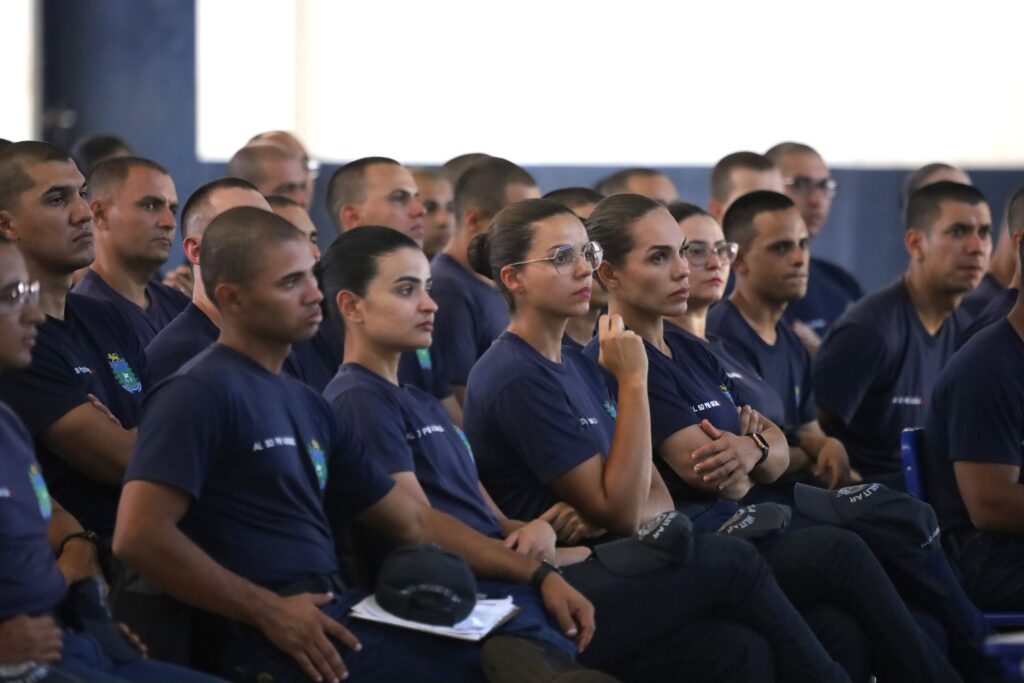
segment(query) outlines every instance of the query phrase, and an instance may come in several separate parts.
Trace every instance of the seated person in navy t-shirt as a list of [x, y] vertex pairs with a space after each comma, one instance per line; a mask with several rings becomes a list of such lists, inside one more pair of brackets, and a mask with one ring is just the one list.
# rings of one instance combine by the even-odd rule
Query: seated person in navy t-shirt
[[451, 241], [432, 261], [433, 288], [432, 296], [440, 307], [435, 322], [434, 344], [442, 356], [451, 386], [460, 405], [464, 405], [465, 388], [471, 368], [508, 324], [508, 313], [494, 282], [474, 270], [470, 264], [468, 253], [470, 243], [477, 235], [485, 233], [493, 217], [506, 206], [521, 200], [540, 196], [536, 181], [524, 170], [506, 159], [488, 158], [474, 164], [459, 177], [455, 187], [456, 228]]
[[[213, 679], [157, 662], [141, 659], [132, 652], [128, 639], [119, 643], [130, 655], [112, 659], [89, 636], [64, 625], [54, 615], [67, 607], [68, 587], [82, 581], [102, 581], [94, 535], [86, 533], [78, 521], [51, 498], [33, 453], [33, 443], [22, 422], [4, 403], [0, 404], [0, 549], [0, 679], [44, 682], [148, 680], [209, 681]], [[29, 280], [26, 266], [16, 247], [0, 236], [0, 373], [29, 366], [37, 328], [45, 319], [39, 304], [39, 289]]]
[[[863, 291], [853, 276], [837, 264], [812, 256], [810, 260], [807, 292], [804, 297], [791, 303], [787, 308], [784, 317], [792, 325], [811, 354], [815, 353], [829, 327], [850, 305], [863, 296]], [[766, 154], [778, 167], [783, 176], [784, 193], [792, 199], [800, 212], [812, 241], [818, 236], [826, 223], [837, 187], [823, 158], [810, 146], [794, 142], [783, 142], [769, 149]]]
[[736, 275], [736, 288], [731, 296], [708, 311], [707, 330], [721, 339], [728, 348], [756, 371], [776, 392], [784, 406], [784, 421], [780, 424], [790, 445], [791, 471], [809, 472], [833, 489], [851, 480], [850, 463], [842, 443], [825, 435], [817, 421], [810, 384], [811, 358], [795, 332], [782, 318], [787, 305], [806, 293], [809, 237], [799, 211], [788, 197], [777, 192], [757, 191], [740, 197], [726, 212], [723, 228], [726, 239], [739, 245], [733, 271]]
[[[479, 573], [526, 584], [540, 567], [537, 561], [506, 550], [411, 497], [373, 464], [347, 424], [334, 419], [324, 398], [280, 371], [293, 342], [313, 337], [322, 319], [313, 259], [302, 234], [281, 218], [252, 207], [239, 207], [223, 213], [208, 228], [201, 247], [203, 287], [215, 300], [221, 315], [220, 341], [155, 390], [147, 405], [128, 475], [113, 547], [118, 556], [171, 596], [236, 623], [224, 634], [223, 665], [232, 676], [247, 679], [267, 675], [278, 681], [328, 678], [335, 681], [351, 673], [354, 680], [481, 680], [477, 646], [374, 624], [352, 623], [347, 610], [363, 596], [341, 585], [331, 528], [356, 518], [399, 543], [437, 541], [464, 555]], [[537, 578], [545, 606], [558, 616], [563, 632], [584, 648], [593, 633], [592, 606], [555, 573]]]
[[[363, 226], [382, 226], [404, 233], [422, 247], [426, 228], [425, 208], [419, 196], [419, 191], [412, 173], [395, 160], [383, 157], [369, 157], [353, 161], [339, 168], [332, 176], [328, 186], [327, 209], [339, 233]], [[444, 364], [445, 359], [437, 345], [427, 349], [416, 349], [403, 355], [399, 370], [402, 380], [432, 394], [442, 402], [456, 424], [462, 424], [461, 408], [453, 393]], [[336, 371], [338, 363], [331, 371]]]
[[73, 272], [93, 262], [92, 214], [85, 197], [85, 180], [65, 152], [44, 142], [13, 143], [0, 150], [0, 234], [18, 244], [32, 280], [39, 280], [41, 307], [48, 317], [40, 327], [31, 365], [0, 377], [0, 397], [20, 416], [35, 440], [38, 458], [51, 491], [84, 526], [107, 538], [112, 533], [119, 491], [134, 441], [142, 394], [149, 384], [143, 350], [128, 321], [111, 304], [69, 292]]
[[1024, 301], [1019, 298], [1007, 317], [983, 330], [952, 357], [937, 379], [927, 414], [925, 435], [927, 458], [924, 467], [932, 503], [940, 519], [945, 544], [959, 570], [968, 593], [982, 609], [1001, 611], [1024, 611], [1024, 588], [1020, 579], [1024, 566], [1024, 481], [1021, 470], [1024, 459]]
[[189, 300], [182, 293], [153, 280], [169, 256], [175, 230], [178, 201], [173, 180], [164, 168], [152, 161], [136, 157], [120, 157], [99, 163], [92, 171], [88, 179], [95, 239], [95, 261], [72, 291], [112, 303], [129, 319], [143, 347], [187, 306]]
[[[1024, 235], [1024, 188], [1020, 188], [1011, 198], [1007, 206], [1007, 228], [1000, 240], [992, 259], [993, 265], [1005, 248], [1013, 252], [1013, 262], [1012, 279], [1008, 282], [1008, 286], [992, 292], [985, 298], [983, 307], [957, 339], [957, 349], [961, 347], [975, 334], [986, 327], [1005, 318], [1015, 304], [1021, 288], [1022, 266], [1019, 256], [1019, 248]], [[966, 296], [960, 307], [964, 309], [968, 298], [980, 290], [980, 286]]]
[[814, 393], [826, 432], [842, 440], [850, 454], [852, 465], [867, 478], [902, 487], [902, 469], [898, 453], [901, 429], [922, 425], [936, 378], [953, 353], [963, 324], [956, 310], [963, 295], [978, 285], [987, 266], [991, 249], [991, 221], [989, 209], [981, 193], [971, 186], [941, 181], [914, 192], [907, 205], [905, 243], [910, 259], [908, 271], [897, 283], [859, 301], [833, 327], [816, 356], [813, 371]]

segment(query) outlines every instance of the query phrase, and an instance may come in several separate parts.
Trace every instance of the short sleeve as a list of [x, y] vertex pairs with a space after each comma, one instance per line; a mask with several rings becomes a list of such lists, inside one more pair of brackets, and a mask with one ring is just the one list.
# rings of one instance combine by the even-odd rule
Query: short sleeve
[[803, 358], [803, 372], [800, 381], [801, 400], [798, 407], [799, 413], [799, 423], [796, 427], [801, 427], [809, 423], [817, 420], [816, 398], [815, 398], [812, 374], [812, 359], [808, 351], [800, 344], [796, 347]]
[[216, 389], [189, 376], [178, 376], [162, 384], [144, 401], [138, 435], [124, 480], [147, 480], [175, 487], [196, 499], [200, 497], [215, 456], [222, 448], [223, 435], [228, 431], [229, 412]]
[[1012, 386], [1013, 380], [1007, 372], [1003, 377], [963, 377], [948, 386], [942, 401], [948, 440], [948, 456], [951, 461], [968, 461], [1021, 466], [1022, 439], [1024, 435], [1024, 390]]
[[848, 425], [884, 366], [887, 354], [887, 346], [884, 339], [877, 331], [858, 323], [851, 323], [834, 328], [820, 347], [814, 359], [812, 377], [812, 386], [816, 404]]
[[667, 439], [677, 432], [690, 426], [699, 424], [700, 421], [678, 389], [669, 372], [660, 372], [653, 364], [649, 366], [648, 383], [648, 393], [651, 423], [652, 445], [655, 450]]
[[477, 323], [472, 313], [465, 293], [435, 287], [431, 293], [438, 305], [438, 311], [435, 317], [435, 325], [433, 346], [438, 352], [449, 384], [466, 385], [471, 370], [477, 359]]
[[9, 372], [0, 377], [0, 399], [12, 407], [33, 435], [37, 436], [77, 406], [88, 402], [88, 385], [84, 375], [77, 375], [65, 359], [53, 349], [40, 344], [34, 349], [32, 363], [29, 368]]
[[379, 392], [369, 387], [356, 386], [347, 389], [330, 401], [334, 414], [351, 426], [354, 436], [361, 441], [367, 453], [388, 473], [415, 471], [414, 457], [405, 437], [404, 419], [398, 406]]
[[355, 433], [348, 419], [331, 415], [332, 436], [329, 471], [325, 508], [333, 526], [343, 525], [379, 501], [391, 491], [396, 482], [370, 456], [363, 442]]
[[501, 438], [505, 439], [539, 480], [546, 486], [580, 464], [601, 453], [596, 437], [588, 437], [587, 430], [595, 430], [600, 427], [581, 424], [581, 418], [572, 408], [563, 390], [555, 381], [536, 376], [518, 378], [508, 383], [495, 397], [492, 414], [497, 422]]

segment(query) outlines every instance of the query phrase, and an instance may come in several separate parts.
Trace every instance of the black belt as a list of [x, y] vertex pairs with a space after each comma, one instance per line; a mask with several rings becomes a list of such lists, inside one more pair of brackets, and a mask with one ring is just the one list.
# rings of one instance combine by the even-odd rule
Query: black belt
[[316, 575], [298, 580], [273, 589], [278, 595], [285, 597], [306, 593], [325, 593], [332, 592], [337, 594], [347, 589], [340, 576], [336, 574]]

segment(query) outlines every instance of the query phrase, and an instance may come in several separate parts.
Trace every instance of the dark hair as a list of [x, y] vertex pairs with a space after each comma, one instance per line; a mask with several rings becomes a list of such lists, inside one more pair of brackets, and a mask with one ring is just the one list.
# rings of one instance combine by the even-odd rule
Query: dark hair
[[335, 302], [340, 291], [351, 291], [360, 297], [365, 296], [368, 286], [378, 272], [378, 261], [381, 257], [406, 248], [421, 251], [420, 247], [408, 236], [390, 228], [378, 226], [363, 226], [356, 230], [350, 230], [340, 234], [322, 256], [320, 264], [321, 282], [329, 316], [344, 330], [344, 321]]
[[465, 171], [479, 162], [494, 157], [485, 153], [466, 153], [452, 158], [445, 162], [440, 169], [442, 173], [454, 187]]
[[257, 188], [247, 181], [239, 178], [225, 177], [210, 182], [195, 190], [186, 202], [182, 210], [181, 219], [181, 231], [183, 239], [203, 233], [212, 218], [208, 215], [209, 199], [214, 192], [223, 189], [239, 189], [250, 190], [258, 193]]
[[51, 162], [71, 162], [69, 155], [59, 148], [48, 143], [35, 141], [22, 141], [0, 147], [0, 210], [16, 209], [20, 195], [33, 187], [33, 180], [26, 170], [27, 166]]
[[982, 193], [976, 187], [950, 181], [942, 181], [935, 183], [927, 184], [910, 195], [905, 214], [905, 229], [915, 228], [929, 230], [940, 215], [940, 202], [945, 201], [951, 201], [975, 206], [986, 201]]
[[399, 162], [391, 158], [375, 156], [362, 158], [349, 162], [335, 171], [329, 180], [326, 199], [326, 206], [331, 219], [337, 230], [341, 232], [340, 211], [346, 205], [363, 201], [365, 197], [365, 179], [366, 169], [370, 166], [379, 164], [401, 166]]
[[271, 208], [287, 208], [285, 207], [299, 208], [305, 210], [302, 205], [288, 197], [277, 195], [266, 196], [266, 199]]
[[216, 286], [226, 282], [244, 285], [259, 271], [264, 262], [264, 255], [268, 250], [293, 240], [307, 241], [305, 236], [288, 221], [266, 210], [245, 206], [231, 208], [214, 218], [205, 231], [200, 248], [200, 255], [202, 282], [211, 300], [216, 304], [214, 293]]
[[710, 178], [711, 197], [720, 203], [726, 201], [733, 189], [732, 174], [735, 169], [747, 169], [760, 172], [768, 171], [775, 168], [775, 164], [766, 156], [749, 151], [740, 151], [728, 155], [719, 160], [712, 170]]
[[821, 155], [812, 147], [803, 143], [787, 141], [775, 145], [765, 152], [764, 156], [777, 165], [781, 157], [788, 154], [799, 154], [812, 155], [820, 157]]
[[637, 176], [642, 177], [652, 177], [665, 175], [661, 172], [652, 168], [640, 167], [633, 167], [618, 171], [602, 179], [595, 184], [595, 190], [606, 197], [614, 194], [627, 193], [628, 191], [627, 186], [630, 179]]
[[493, 218], [507, 205], [507, 188], [512, 185], [537, 186], [536, 181], [528, 172], [512, 162], [498, 157], [491, 157], [479, 161], [464, 172], [454, 186], [454, 203], [456, 215], [456, 229], [460, 229], [465, 211], [473, 207], [486, 217]]
[[760, 190], [743, 195], [730, 205], [723, 217], [723, 230], [726, 240], [738, 243], [741, 250], [747, 248], [755, 235], [754, 221], [760, 213], [782, 211], [795, 208], [794, 202], [787, 196], [777, 192], [765, 190]]
[[124, 183], [132, 169], [138, 167], [146, 168], [167, 176], [171, 175], [166, 169], [155, 161], [139, 157], [128, 156], [126, 157], [115, 157], [102, 161], [95, 166], [89, 176], [88, 184], [93, 195], [99, 195]]
[[91, 173], [92, 168], [99, 163], [110, 158], [117, 156], [119, 151], [124, 150], [126, 156], [134, 155], [134, 149], [121, 138], [110, 134], [98, 134], [81, 138], [74, 143], [71, 153], [82, 173], [87, 175]]
[[689, 218], [696, 216], [705, 216], [714, 219], [711, 213], [699, 206], [686, 202], [674, 202], [667, 207], [670, 213], [677, 223], [681, 223]]
[[12, 144], [12, 141], [6, 139], [0, 138], [0, 148], [2, 148], [8, 145]]
[[666, 207], [656, 201], [637, 194], [617, 194], [606, 198], [597, 205], [585, 223], [590, 239], [599, 243], [604, 250], [604, 259], [614, 265], [621, 265], [634, 246], [632, 224], [653, 210]]
[[604, 195], [597, 191], [586, 187], [569, 187], [554, 190], [542, 196], [543, 198], [560, 203], [570, 209], [574, 210], [582, 206], [589, 204], [596, 204], [600, 202], [604, 199]]
[[1020, 230], [1024, 230], [1024, 187], [1021, 187], [1013, 194], [1007, 204], [1007, 223], [1011, 233]]
[[560, 203], [545, 199], [527, 199], [504, 208], [495, 215], [486, 233], [475, 236], [469, 245], [468, 252], [469, 263], [475, 271], [494, 281], [511, 311], [516, 311], [514, 298], [501, 281], [500, 272], [505, 266], [525, 260], [532, 244], [536, 222], [558, 215], [576, 216], [572, 211]]
[[961, 170], [956, 167], [944, 162], [934, 162], [923, 166], [914, 171], [907, 173], [904, 178], [901, 190], [900, 203], [901, 212], [905, 214], [908, 206], [910, 197], [918, 190], [930, 184], [928, 179], [938, 171], [956, 171]]

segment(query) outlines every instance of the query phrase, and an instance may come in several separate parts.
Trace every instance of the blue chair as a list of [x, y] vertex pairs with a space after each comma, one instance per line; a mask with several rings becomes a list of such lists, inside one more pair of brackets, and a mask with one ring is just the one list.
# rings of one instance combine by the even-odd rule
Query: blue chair
[[[925, 487], [927, 460], [925, 451], [924, 428], [905, 428], [901, 434], [901, 442], [900, 453], [906, 484], [906, 489], [909, 494], [925, 502], [929, 502]], [[984, 614], [986, 621], [992, 626], [1024, 626], [1024, 612], [993, 612]], [[1024, 645], [1017, 645], [1012, 646], [1020, 650], [1021, 655], [1024, 655]]]

